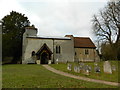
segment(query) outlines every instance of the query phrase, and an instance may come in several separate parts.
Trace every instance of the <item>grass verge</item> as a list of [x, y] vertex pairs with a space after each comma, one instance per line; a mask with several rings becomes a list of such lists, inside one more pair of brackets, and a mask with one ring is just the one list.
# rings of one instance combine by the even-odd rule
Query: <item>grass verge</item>
[[[40, 65], [24, 65], [18, 64], [20, 65], [16, 64], [18, 65], [3, 65], [2, 70], [3, 70], [2, 75], [2, 88], [116, 88], [118, 87], [106, 85], [97, 83], [89, 82], [75, 79], [63, 76], [53, 73], [50, 71], [49, 71], [42, 66]], [[59, 64], [58, 66], [60, 66]]]

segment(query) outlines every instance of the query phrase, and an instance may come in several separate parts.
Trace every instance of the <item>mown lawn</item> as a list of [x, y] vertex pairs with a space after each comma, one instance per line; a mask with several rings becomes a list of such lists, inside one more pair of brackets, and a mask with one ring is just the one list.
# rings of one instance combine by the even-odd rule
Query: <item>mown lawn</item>
[[71, 63], [72, 65], [72, 71], [68, 71], [67, 68], [67, 64], [57, 64], [59, 65], [55, 64], [54, 64], [49, 65], [56, 69], [69, 73], [80, 76], [87, 77], [95, 79], [103, 80], [115, 82], [118, 82], [118, 61], [110, 61], [111, 65], [115, 65], [116, 67], [116, 72], [115, 70], [112, 74], [108, 74], [104, 73], [103, 68], [103, 61], [101, 62], [99, 62], [98, 65], [101, 69], [101, 72], [99, 74], [95, 73], [94, 68], [94, 63], [90, 62], [92, 63], [85, 63], [83, 64], [88, 65], [92, 67], [92, 70], [89, 76], [86, 76], [86, 75], [82, 73], [78, 73], [74, 72], [74, 66], [78, 65], [78, 63]]
[[[49, 71], [42, 66], [40, 65], [23, 65], [20, 64], [16, 65], [3, 65], [2, 70], [3, 70], [2, 73], [2, 88], [115, 88], [113, 87], [117, 88], [115, 86], [111, 86], [103, 84], [96, 83], [90, 82], [88, 82], [84, 81], [71, 78], [66, 77], [64, 76], [58, 75]], [[65, 66], [61, 64], [61, 66], [67, 67]], [[60, 65], [57, 66], [60, 67]]]

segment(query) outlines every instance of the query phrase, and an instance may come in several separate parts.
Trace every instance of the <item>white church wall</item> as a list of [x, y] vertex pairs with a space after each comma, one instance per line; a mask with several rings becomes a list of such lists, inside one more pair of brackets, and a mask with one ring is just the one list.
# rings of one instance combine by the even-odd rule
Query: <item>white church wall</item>
[[35, 51], [36, 54], [37, 52], [44, 44], [45, 43], [46, 43], [48, 47], [49, 47], [52, 52], [53, 52], [53, 41], [50, 39], [38, 39], [30, 38], [26, 38], [28, 39], [28, 43], [26, 47], [26, 49], [24, 55], [24, 60], [26, 60], [30, 58], [31, 58], [32, 51]]
[[[68, 62], [66, 61], [70, 62], [74, 62], [74, 45], [72, 41], [73, 40], [55, 40], [54, 44], [56, 45], [54, 46], [59, 45], [61, 48], [60, 54], [56, 54], [56, 51], [54, 51], [54, 59], [57, 60], [58, 58], [58, 62]], [[54, 47], [54, 50], [56, 50], [56, 47]]]

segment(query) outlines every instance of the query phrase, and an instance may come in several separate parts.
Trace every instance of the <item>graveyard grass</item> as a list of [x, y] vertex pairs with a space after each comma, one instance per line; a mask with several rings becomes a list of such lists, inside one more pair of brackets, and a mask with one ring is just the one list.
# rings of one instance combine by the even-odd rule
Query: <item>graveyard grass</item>
[[[116, 88], [118, 87], [106, 85], [97, 83], [89, 82], [75, 79], [59, 75], [47, 70], [48, 69], [46, 69], [41, 65], [25, 65], [18, 64], [14, 65], [3, 65], [2, 68], [2, 88]], [[63, 68], [61, 67], [62, 65], [64, 70], [66, 68], [66, 65], [62, 64], [59, 64], [58, 67], [61, 68], [59, 67]], [[55, 67], [55, 64], [54, 65]]]
[[59, 70], [72, 74], [85, 77], [96, 79], [108, 81], [115, 82], [120, 82], [120, 80], [117, 79], [119, 79], [118, 76], [118, 62], [120, 63], [120, 61], [115, 61], [110, 61], [111, 65], [115, 65], [116, 67], [116, 72], [115, 70], [112, 74], [104, 73], [103, 69], [103, 65], [104, 61], [102, 61], [98, 63], [99, 68], [100, 66], [101, 72], [99, 73], [95, 73], [94, 68], [94, 63], [92, 62], [87, 63], [89, 62], [87, 62], [83, 64], [88, 65], [92, 67], [92, 71], [91, 71], [89, 76], [85, 75], [86, 74], [74, 72], [74, 66], [77, 66], [79, 64], [77, 63], [71, 63], [72, 65], [72, 71], [67, 70], [67, 64], [61, 64], [63, 63], [59, 64], [53, 64], [49, 65], [56, 69]]

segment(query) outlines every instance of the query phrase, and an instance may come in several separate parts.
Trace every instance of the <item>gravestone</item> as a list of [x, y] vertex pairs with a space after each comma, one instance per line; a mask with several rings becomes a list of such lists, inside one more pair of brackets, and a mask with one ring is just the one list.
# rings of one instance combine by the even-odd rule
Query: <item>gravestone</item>
[[81, 70], [80, 66], [77, 67], [77, 72], [79, 73]]
[[116, 66], [114, 65], [112, 65], [112, 71], [116, 71]]
[[83, 71], [83, 67], [81, 66], [79, 66], [79, 72], [82, 72]]
[[83, 67], [83, 71], [85, 75], [89, 75], [90, 72], [88, 67], [90, 66], [86, 65]]
[[109, 61], [105, 61], [104, 64], [103, 69], [104, 67], [104, 72], [107, 73], [112, 74], [112, 72], [111, 65]]
[[68, 63], [67, 70], [71, 71], [72, 69], [72, 65]]
[[58, 59], [57, 57], [56, 62], [58, 65]]
[[89, 75], [89, 70], [86, 70], [86, 75]]
[[96, 73], [100, 73], [100, 67], [98, 66], [97, 65], [94, 69]]
[[84, 66], [84, 63], [79, 63], [80, 66]]
[[98, 65], [95, 61], [94, 65], [97, 66]]
[[90, 66], [88, 66], [89, 73], [90, 72], [92, 71], [92, 67]]
[[74, 72], [78, 72], [78, 67], [76, 66], [74, 66]]
[[51, 60], [48, 60], [48, 64], [51, 64]]
[[36, 60], [36, 63], [39, 64], [40, 64], [40, 60]]

